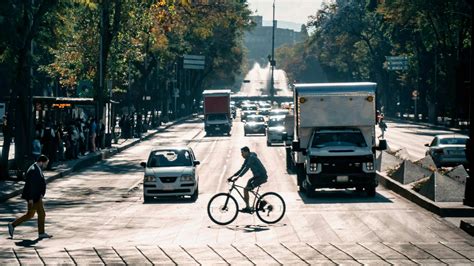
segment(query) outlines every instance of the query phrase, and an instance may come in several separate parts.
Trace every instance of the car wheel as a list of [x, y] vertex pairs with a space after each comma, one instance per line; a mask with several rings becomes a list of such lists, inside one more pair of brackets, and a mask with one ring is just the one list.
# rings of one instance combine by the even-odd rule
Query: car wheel
[[191, 196], [191, 201], [195, 202], [198, 198], [199, 191], [198, 186], [195, 191]]
[[267, 146], [271, 146], [271, 142], [267, 141]]

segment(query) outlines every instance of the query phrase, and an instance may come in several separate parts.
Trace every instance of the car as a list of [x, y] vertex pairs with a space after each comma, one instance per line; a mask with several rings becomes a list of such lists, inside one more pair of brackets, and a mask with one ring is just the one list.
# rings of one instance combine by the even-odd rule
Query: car
[[244, 125], [244, 135], [246, 136], [249, 134], [262, 134], [266, 135], [266, 126], [265, 119], [263, 115], [249, 115]]
[[256, 113], [258, 108], [257, 107], [256, 105], [243, 105], [241, 111], [241, 121], [246, 120], [247, 116]]
[[289, 113], [288, 109], [272, 109], [269, 113], [269, 117], [280, 115], [283, 115], [284, 116], [288, 114]]
[[199, 179], [196, 168], [200, 163], [196, 158], [193, 151], [190, 147], [182, 146], [176, 147], [165, 147], [157, 149], [153, 149], [150, 153], [147, 162], [142, 162], [141, 165], [145, 170], [143, 182], [143, 194], [144, 202], [148, 202], [155, 197], [182, 196], [190, 196], [192, 201], [197, 201], [199, 190]]
[[270, 111], [271, 111], [272, 107], [269, 103], [263, 103], [259, 104], [258, 110], [259, 114], [264, 115], [269, 115]]
[[280, 142], [280, 143], [284, 141], [283, 136], [285, 132], [285, 116], [272, 116], [268, 118], [267, 127], [267, 146], [271, 146], [273, 143]]
[[444, 134], [442, 135], [436, 135], [430, 144], [424, 144], [429, 149], [426, 151], [426, 155], [430, 155], [437, 167], [452, 166], [456, 166], [461, 164], [465, 165], [467, 164], [466, 151], [466, 143], [469, 137], [455, 134]]

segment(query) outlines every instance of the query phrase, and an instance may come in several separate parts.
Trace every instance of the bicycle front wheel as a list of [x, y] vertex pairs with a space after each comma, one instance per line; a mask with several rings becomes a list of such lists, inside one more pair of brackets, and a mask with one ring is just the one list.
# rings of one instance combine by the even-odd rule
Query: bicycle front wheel
[[228, 193], [218, 193], [211, 198], [208, 204], [207, 209], [208, 215], [211, 220], [215, 223], [221, 225], [226, 225], [234, 221], [238, 214], [239, 209], [238, 204], [236, 200], [233, 196]]
[[286, 211], [286, 205], [282, 197], [278, 194], [274, 192], [266, 192], [258, 199], [257, 204], [256, 213], [259, 219], [264, 222], [268, 224], [272, 224], [276, 223], [282, 219]]

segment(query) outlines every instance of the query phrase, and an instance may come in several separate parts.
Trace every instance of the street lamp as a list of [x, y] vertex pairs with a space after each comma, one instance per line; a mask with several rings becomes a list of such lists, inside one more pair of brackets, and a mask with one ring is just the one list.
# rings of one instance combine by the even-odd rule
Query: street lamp
[[274, 69], [275, 65], [274, 52], [275, 31], [275, 0], [273, 2], [273, 11], [272, 30], [272, 52], [270, 64], [271, 64], [271, 80], [270, 95], [272, 99], [273, 100], [275, 92], [274, 83]]

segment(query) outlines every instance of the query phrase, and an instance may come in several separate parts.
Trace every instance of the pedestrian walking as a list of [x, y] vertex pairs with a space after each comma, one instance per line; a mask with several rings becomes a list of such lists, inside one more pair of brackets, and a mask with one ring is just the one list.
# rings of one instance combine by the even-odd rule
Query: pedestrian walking
[[383, 119], [384, 118], [380, 119], [379, 123], [379, 127], [380, 127], [382, 133], [381, 134], [379, 137], [380, 139], [380, 136], [383, 140], [384, 138], [384, 134], [387, 129], [387, 126]]
[[12, 240], [13, 238], [15, 227], [34, 217], [36, 212], [38, 215], [38, 239], [49, 238], [53, 237], [45, 232], [45, 213], [43, 201], [46, 191], [46, 184], [43, 173], [43, 169], [45, 169], [49, 161], [48, 157], [44, 155], [40, 155], [36, 162], [30, 166], [26, 174], [25, 185], [24, 184], [23, 192], [21, 197], [27, 201], [27, 212], [23, 216], [8, 224], [8, 231]]

